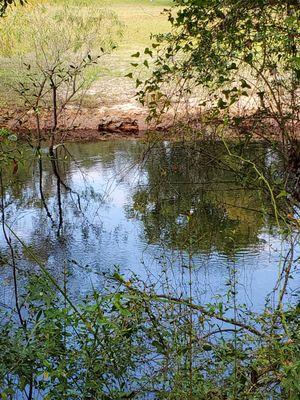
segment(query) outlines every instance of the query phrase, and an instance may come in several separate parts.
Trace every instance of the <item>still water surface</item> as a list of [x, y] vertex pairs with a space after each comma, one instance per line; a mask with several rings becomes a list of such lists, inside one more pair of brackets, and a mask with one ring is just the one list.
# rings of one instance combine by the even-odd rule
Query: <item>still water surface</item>
[[[8, 170], [5, 177], [6, 190], [5, 207], [7, 222], [19, 238], [31, 248], [61, 282], [63, 271], [70, 273], [68, 287], [73, 297], [79, 298], [94, 287], [101, 288], [103, 284], [103, 273], [110, 274], [117, 265], [125, 275], [135, 274], [147, 281], [168, 283], [178, 295], [188, 294], [190, 280], [198, 301], [208, 302], [218, 294], [226, 293], [228, 280], [236, 270], [237, 287], [240, 300], [256, 310], [264, 305], [266, 295], [271, 292], [278, 278], [280, 263], [285, 254], [286, 244], [271, 217], [266, 217], [268, 210], [261, 193], [255, 189], [245, 189], [232, 170], [221, 145], [216, 145], [215, 156], [211, 156], [212, 149], [201, 143], [190, 145], [175, 143], [159, 143], [151, 152], [143, 143], [136, 141], [113, 141], [85, 144], [68, 144], [67, 149], [58, 148], [60, 176], [72, 193], [61, 185], [59, 194], [56, 179], [47, 156], [47, 150], [42, 151], [43, 163], [42, 182], [38, 161], [31, 149], [23, 147], [27, 158], [15, 175]], [[258, 145], [249, 151], [249, 157], [259, 159], [262, 169], [277, 161], [267, 148]], [[11, 267], [3, 265], [1, 273], [1, 299], [6, 303], [11, 302]], [[14, 245], [19, 249], [18, 268], [35, 273], [38, 269], [29, 254], [25, 254], [17, 239], [13, 238]], [[41, 188], [48, 208], [48, 215], [41, 201]], [[1, 235], [1, 248], [4, 253], [8, 251], [4, 239]], [[293, 287], [298, 287], [299, 276], [295, 276]], [[57, 203], [61, 195], [61, 215]], [[266, 213], [261, 213], [263, 204]]]

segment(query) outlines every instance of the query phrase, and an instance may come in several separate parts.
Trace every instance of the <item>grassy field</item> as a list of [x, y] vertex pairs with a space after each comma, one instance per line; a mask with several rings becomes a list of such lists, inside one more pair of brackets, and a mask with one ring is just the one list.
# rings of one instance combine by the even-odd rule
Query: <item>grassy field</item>
[[131, 57], [132, 54], [138, 51], [142, 52], [149, 43], [151, 34], [167, 32], [169, 25], [166, 16], [162, 14], [163, 9], [172, 3], [170, 1], [156, 0], [148, 0], [140, 1], [136, 0], [126, 1], [121, 1], [115, 0], [110, 2], [110, 8], [115, 11], [123, 25], [123, 34], [118, 47], [112, 54], [103, 60], [103, 66], [99, 72], [99, 79], [93, 88], [94, 98], [99, 99], [102, 104], [107, 105], [121, 104], [126, 106], [126, 102], [131, 103], [135, 92], [133, 82], [124, 76], [133, 69], [130, 63], [134, 61]]
[[[114, 51], [102, 58], [99, 64], [90, 71], [91, 75], [96, 76], [96, 80], [88, 93], [85, 104], [89, 106], [105, 106], [109, 107], [132, 102], [134, 94], [134, 86], [132, 81], [124, 76], [134, 68], [130, 64], [133, 60], [130, 55], [138, 51], [142, 51], [150, 42], [150, 35], [167, 31], [169, 26], [166, 16], [162, 14], [163, 9], [171, 5], [171, 0], [109, 0], [56, 0], [50, 1], [44, 0], [43, 4], [48, 13], [66, 6], [77, 7], [83, 14], [94, 7], [103, 7], [114, 12], [120, 22], [120, 29], [122, 33], [116, 41], [117, 47]], [[12, 42], [11, 37], [17, 37], [20, 48], [12, 55], [8, 55], [2, 50], [0, 61], [0, 73], [1, 105], [10, 105], [19, 104], [12, 88], [16, 81], [23, 81], [22, 68], [20, 68], [21, 53], [26, 53], [26, 43], [22, 43], [22, 33], [23, 27], [12, 19], [17, 18], [21, 20], [22, 16], [14, 16], [18, 13], [27, 13], [38, 6], [31, 4], [36, 0], [32, 0], [27, 7], [16, 10], [12, 8], [5, 20], [1, 21], [0, 29], [5, 30], [6, 40], [5, 45]]]

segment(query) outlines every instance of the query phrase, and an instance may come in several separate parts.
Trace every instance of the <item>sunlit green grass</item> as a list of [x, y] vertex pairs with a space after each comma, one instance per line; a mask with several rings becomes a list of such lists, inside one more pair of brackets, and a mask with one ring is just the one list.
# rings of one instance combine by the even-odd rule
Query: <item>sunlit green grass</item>
[[[119, 101], [118, 94], [122, 92], [124, 102], [124, 93], [128, 93], [128, 96], [132, 96], [134, 89], [133, 83], [125, 75], [134, 68], [130, 64], [132, 61], [131, 54], [142, 50], [151, 42], [150, 38], [151, 34], [162, 33], [168, 30], [169, 24], [163, 10], [171, 5], [173, 1], [167, 0], [101, 0], [55, 0], [49, 1], [45, 0], [42, 2], [49, 10], [68, 5], [82, 8], [82, 13], [88, 7], [102, 6], [111, 10], [116, 13], [121, 23], [122, 36], [117, 39], [117, 48], [110, 54], [102, 58], [99, 65], [93, 68], [89, 73], [89, 77], [96, 76], [97, 80], [93, 86], [88, 104], [97, 106], [114, 104]], [[13, 90], [9, 89], [13, 82], [17, 80], [22, 81], [23, 77], [19, 71], [16, 76], [17, 65], [12, 65], [12, 63], [16, 63], [15, 59], [2, 58], [0, 60], [0, 88], [2, 93], [1, 104], [13, 104], [17, 103]], [[22, 27], [20, 24], [20, 36], [22, 40]]]

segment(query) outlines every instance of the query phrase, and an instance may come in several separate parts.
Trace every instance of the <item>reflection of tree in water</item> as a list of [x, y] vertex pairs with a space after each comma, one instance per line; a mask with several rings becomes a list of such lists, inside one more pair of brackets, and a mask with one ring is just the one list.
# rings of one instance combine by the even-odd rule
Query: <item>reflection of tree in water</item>
[[[26, 242], [45, 261], [53, 254], [61, 259], [71, 257], [69, 250], [75, 238], [90, 251], [90, 243], [97, 243], [101, 237], [102, 227], [101, 219], [93, 218], [88, 214], [102, 205], [106, 194], [101, 187], [95, 186], [89, 182], [89, 173], [105, 174], [105, 168], [109, 173], [116, 174], [136, 163], [141, 153], [141, 144], [125, 142], [101, 142], [103, 143], [69, 144], [65, 146], [58, 146], [55, 150], [55, 161], [61, 183], [53, 171], [53, 164], [47, 147], [43, 147], [37, 152], [35, 148], [24, 145], [18, 145], [23, 154], [23, 160], [19, 163], [17, 172], [15, 174], [12, 168], [7, 168], [4, 175], [6, 197], [5, 202], [6, 222], [26, 238]], [[81, 195], [79, 207], [77, 194]], [[16, 247], [22, 247], [16, 242]], [[59, 238], [57, 235], [59, 227]]]
[[[257, 190], [249, 190], [248, 185], [238, 179], [234, 172], [235, 166], [227, 156], [223, 146], [209, 143], [193, 143], [188, 144], [176, 143], [169, 144], [159, 143], [149, 154], [141, 177], [147, 176], [148, 182], [134, 190], [133, 206], [128, 212], [130, 217], [134, 216], [143, 222], [146, 240], [150, 243], [163, 243], [165, 247], [176, 249], [209, 252], [214, 250], [228, 253], [238, 249], [259, 244], [259, 235], [266, 222], [262, 213], [254, 211], [260, 208], [262, 194]], [[88, 209], [90, 205], [99, 201], [98, 193], [101, 189], [94, 186], [90, 188], [76, 187], [75, 175], [82, 175], [83, 180], [91, 174], [103, 174], [104, 181], [112, 175], [121, 176], [130, 181], [130, 174], [124, 174], [128, 166], [137, 164], [146, 147], [140, 142], [104, 142], [81, 145], [74, 144], [58, 147], [56, 160], [60, 177], [66, 186], [80, 192], [81, 211], [79, 208], [76, 195], [61, 185], [61, 209], [63, 213], [63, 224], [60, 234], [60, 242], [68, 242], [82, 230], [81, 240], [89, 242], [98, 238], [100, 222], [96, 228], [91, 224], [88, 217]], [[34, 223], [30, 235], [37, 249], [47, 248], [47, 237], [55, 248], [55, 230], [41, 200], [41, 191], [53, 221], [58, 225], [60, 210], [57, 206], [57, 181], [46, 149], [41, 149], [42, 169], [42, 181], [40, 177], [39, 159], [34, 157], [33, 151], [19, 167], [17, 175], [8, 170], [5, 177], [7, 198], [6, 203], [12, 205], [12, 212], [14, 216], [27, 210], [34, 213]], [[246, 157], [255, 158], [257, 163], [261, 162], [260, 169], [265, 168], [267, 152], [261, 145], [247, 150]], [[247, 171], [243, 171], [242, 176], [247, 179]], [[8, 220], [10, 210], [8, 206], [7, 211]]]
[[[227, 253], [249, 246], [255, 246], [259, 244], [259, 235], [266, 222], [260, 210], [261, 204], [261, 193], [257, 190], [248, 190], [238, 179], [231, 166], [227, 163], [225, 151], [222, 145], [213, 146], [202, 143], [185, 145], [175, 143], [171, 144], [161, 144], [148, 161], [146, 168], [148, 175], [148, 184], [139, 186], [133, 197], [133, 205], [129, 212], [130, 216], [140, 219], [144, 225], [146, 239], [150, 244], [161, 243], [173, 249], [209, 252], [214, 250]], [[261, 147], [256, 147], [248, 150], [248, 157], [265, 159], [265, 150]]]
[[[95, 192], [96, 188], [91, 191], [88, 182], [90, 168], [93, 168], [100, 160], [101, 168], [106, 168], [110, 171], [114, 169], [116, 176], [122, 167], [135, 164], [138, 160], [139, 156], [142, 152], [141, 147], [138, 143], [133, 144], [128, 142], [102, 142], [98, 143], [72, 144], [57, 147], [55, 154], [56, 166], [62, 182], [61, 194], [66, 203], [63, 211], [73, 206], [74, 212], [78, 212], [78, 203], [76, 195], [76, 181], [74, 188], [73, 176], [76, 171], [85, 182], [86, 186], [80, 193], [81, 201], [88, 200], [92, 200], [96, 201], [97, 196]], [[41, 200], [41, 190], [51, 213], [57, 218], [57, 178], [54, 173], [51, 158], [47, 147], [42, 147], [38, 153], [36, 150], [25, 145], [20, 145], [23, 160], [18, 165], [17, 173], [13, 173], [13, 167], [6, 169], [4, 178], [6, 189], [8, 203], [13, 204], [17, 210], [26, 208], [30, 209], [35, 208], [41, 208], [44, 212], [44, 205]], [[40, 168], [40, 161], [43, 163]], [[42, 181], [39, 180], [42, 174]], [[39, 186], [41, 181], [42, 187]]]

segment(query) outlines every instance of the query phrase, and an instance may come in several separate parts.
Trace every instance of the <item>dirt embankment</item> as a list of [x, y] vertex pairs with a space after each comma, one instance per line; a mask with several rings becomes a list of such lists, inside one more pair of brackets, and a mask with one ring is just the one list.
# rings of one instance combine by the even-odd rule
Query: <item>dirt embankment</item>
[[[57, 141], [85, 141], [108, 140], [126, 138], [143, 138], [148, 131], [163, 132], [165, 138], [173, 135], [186, 138], [190, 137], [208, 137], [217, 139], [224, 135], [223, 122], [222, 118], [207, 123], [206, 114], [195, 108], [189, 113], [175, 113], [171, 111], [165, 114], [161, 121], [148, 123], [147, 119], [148, 113], [147, 109], [138, 104], [126, 103], [112, 107], [88, 108], [69, 107], [59, 114], [56, 137]], [[237, 126], [233, 124], [226, 128], [225, 136], [229, 138], [244, 137], [250, 136], [255, 139], [281, 140], [281, 133], [272, 119], [263, 119], [259, 113], [255, 112], [245, 116], [242, 123]], [[5, 128], [24, 138], [37, 136], [37, 121], [34, 112], [22, 109], [2, 109], [0, 113], [0, 128]], [[39, 115], [40, 130], [44, 139], [50, 138], [53, 119], [50, 111]], [[294, 139], [300, 139], [300, 126], [294, 126]]]
[[[102, 140], [110, 138], [126, 137], [130, 136], [137, 137], [141, 136], [149, 128], [146, 122], [147, 114], [145, 110], [136, 108], [128, 110], [124, 109], [89, 108], [77, 109], [76, 107], [66, 109], [59, 115], [58, 122], [58, 130], [65, 140]], [[0, 127], [8, 129], [21, 136], [33, 136], [37, 134], [37, 122], [36, 117], [32, 111], [28, 111], [21, 109], [12, 110], [8, 109], [2, 109], [0, 116]], [[39, 116], [42, 135], [46, 138], [51, 134], [52, 120], [52, 116], [50, 112], [45, 112]]]

